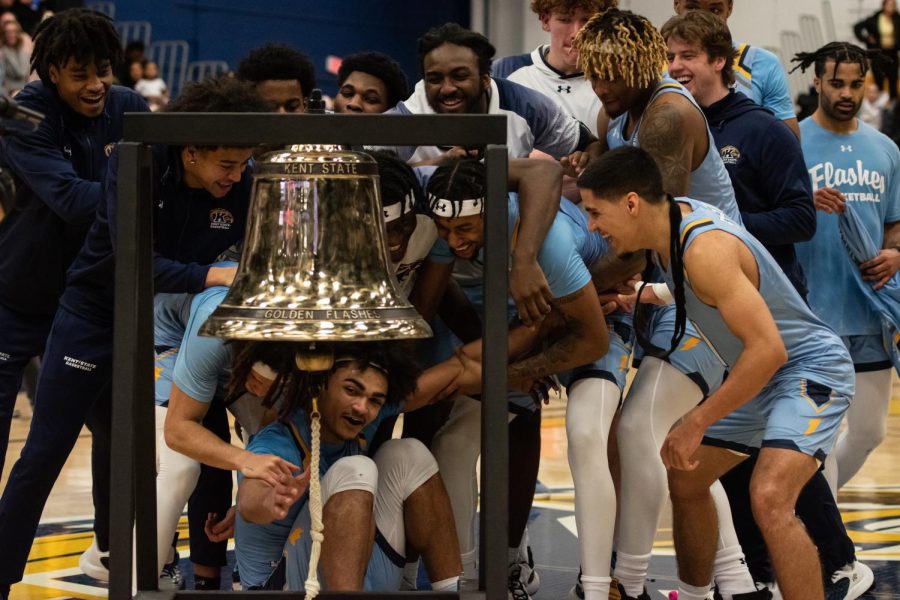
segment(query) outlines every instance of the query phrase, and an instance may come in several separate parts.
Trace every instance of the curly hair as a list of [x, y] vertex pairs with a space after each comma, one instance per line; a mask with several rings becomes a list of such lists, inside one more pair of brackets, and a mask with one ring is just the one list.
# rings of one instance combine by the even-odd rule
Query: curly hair
[[257, 84], [264, 81], [275, 80], [297, 80], [300, 84], [303, 97], [308, 98], [312, 90], [316, 85], [315, 67], [306, 55], [284, 44], [267, 44], [253, 50], [240, 62], [237, 73], [238, 79]]
[[424, 74], [424, 57], [433, 50], [445, 44], [452, 44], [469, 48], [474, 52], [478, 59], [478, 64], [480, 75], [490, 74], [492, 60], [496, 52], [495, 48], [486, 37], [479, 33], [466, 29], [455, 23], [449, 22], [429, 30], [418, 40], [418, 53], [420, 68]]
[[298, 409], [309, 409], [311, 397], [324, 393], [329, 379], [339, 368], [350, 366], [362, 370], [372, 368], [384, 374], [387, 380], [386, 405], [391, 406], [404, 401], [415, 392], [421, 369], [398, 342], [344, 342], [320, 344], [318, 350], [330, 352], [334, 358], [332, 366], [326, 371], [302, 371], [297, 366], [296, 357], [308, 350], [308, 344], [291, 342], [235, 342], [231, 379], [228, 386], [228, 392], [230, 396], [243, 394], [244, 384], [255, 363], [263, 362], [278, 374], [262, 403], [268, 407], [273, 406], [278, 398], [283, 398], [278, 414], [284, 419]]
[[595, 77], [605, 81], [622, 77], [630, 88], [646, 88], [658, 81], [666, 66], [667, 49], [666, 44], [659, 32], [646, 18], [627, 11], [610, 9], [592, 17], [575, 37], [574, 46], [579, 51], [579, 65], [584, 70], [585, 78]]
[[165, 112], [271, 112], [271, 106], [259, 96], [255, 89], [250, 83], [234, 79], [224, 75], [219, 77], [187, 84], [177, 98], [166, 106]]
[[124, 56], [121, 41], [110, 18], [100, 13], [82, 8], [74, 8], [56, 14], [40, 23], [34, 32], [34, 45], [30, 61], [30, 65], [46, 86], [53, 86], [49, 73], [51, 65], [62, 69], [71, 58], [79, 65], [98, 64], [108, 60], [112, 66], [122, 62]]
[[681, 16], [674, 16], [665, 23], [661, 30], [662, 37], [667, 41], [673, 37], [689, 44], [698, 44], [710, 59], [725, 58], [725, 64], [721, 72], [722, 81], [727, 87], [735, 82], [734, 67], [734, 61], [737, 55], [737, 51], [733, 46], [731, 34], [725, 22], [707, 11], [689, 11]]
[[611, 8], [617, 8], [618, 4], [618, 0], [532, 0], [530, 8], [535, 14], [539, 15], [555, 13], [562, 14], [571, 14], [578, 10], [582, 10], [588, 13], [593, 14], [607, 10]]
[[399, 64], [392, 58], [386, 54], [374, 51], [352, 54], [344, 57], [338, 71], [338, 87], [342, 86], [347, 77], [353, 72], [362, 72], [370, 75], [382, 81], [387, 92], [386, 105], [392, 107], [409, 97], [409, 85], [405, 74]]

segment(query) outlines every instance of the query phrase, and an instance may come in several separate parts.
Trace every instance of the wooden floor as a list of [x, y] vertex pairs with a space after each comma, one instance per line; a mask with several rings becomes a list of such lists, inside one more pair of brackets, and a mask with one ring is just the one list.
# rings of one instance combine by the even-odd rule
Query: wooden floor
[[[49, 500], [38, 537], [33, 547], [24, 582], [13, 588], [12, 600], [105, 597], [105, 589], [79, 572], [78, 557], [91, 541], [90, 435], [85, 428]], [[858, 549], [859, 558], [872, 566], [876, 573], [876, 586], [867, 598], [900, 598], [900, 441], [900, 384], [896, 383], [887, 439], [873, 454], [859, 474], [842, 490], [839, 499], [845, 523]], [[543, 583], [534, 600], [559, 600], [565, 597], [578, 571], [577, 543], [574, 533], [573, 497], [571, 477], [567, 466], [564, 421], [565, 399], [549, 405], [543, 416], [543, 442], [539, 489], [529, 529], [535, 557]], [[669, 528], [665, 523], [658, 534], [651, 571], [653, 598], [673, 587], [675, 569]], [[20, 394], [18, 408], [22, 415], [14, 421], [0, 489], [27, 436], [30, 409], [24, 396]], [[190, 562], [182, 559], [182, 567], [190, 578]]]

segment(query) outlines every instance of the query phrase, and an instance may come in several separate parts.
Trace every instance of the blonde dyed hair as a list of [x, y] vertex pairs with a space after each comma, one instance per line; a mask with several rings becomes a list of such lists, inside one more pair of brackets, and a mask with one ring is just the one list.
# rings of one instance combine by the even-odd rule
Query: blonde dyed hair
[[579, 51], [579, 66], [584, 72], [586, 78], [594, 77], [606, 81], [621, 78], [632, 88], [646, 88], [658, 81], [667, 66], [667, 46], [659, 31], [644, 17], [628, 11], [610, 9], [593, 17], [575, 37], [574, 46]]

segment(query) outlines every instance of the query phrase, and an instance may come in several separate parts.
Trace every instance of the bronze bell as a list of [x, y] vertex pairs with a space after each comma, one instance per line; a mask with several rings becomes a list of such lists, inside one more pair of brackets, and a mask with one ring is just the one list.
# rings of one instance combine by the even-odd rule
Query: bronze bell
[[233, 283], [227, 295], [202, 328], [200, 334], [232, 339], [284, 341], [325, 341], [382, 340], [431, 337], [431, 329], [401, 293], [391, 267], [381, 206], [377, 163], [368, 155], [336, 147], [303, 145], [267, 153], [257, 160], [243, 254]]

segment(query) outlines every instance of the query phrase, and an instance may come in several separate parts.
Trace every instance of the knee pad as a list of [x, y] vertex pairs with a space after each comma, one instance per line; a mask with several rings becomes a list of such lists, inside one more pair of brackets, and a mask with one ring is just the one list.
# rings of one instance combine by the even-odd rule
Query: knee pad
[[[380, 487], [386, 486], [403, 501], [426, 481], [438, 472], [438, 466], [434, 457], [420, 441], [412, 438], [390, 440], [385, 442], [376, 454], [374, 459], [378, 469]], [[381, 492], [388, 492], [386, 488]]]
[[359, 490], [368, 492], [375, 495], [378, 489], [378, 469], [374, 461], [365, 456], [357, 455], [341, 458], [330, 467], [321, 481], [321, 495], [323, 506], [332, 495], [349, 490]]

